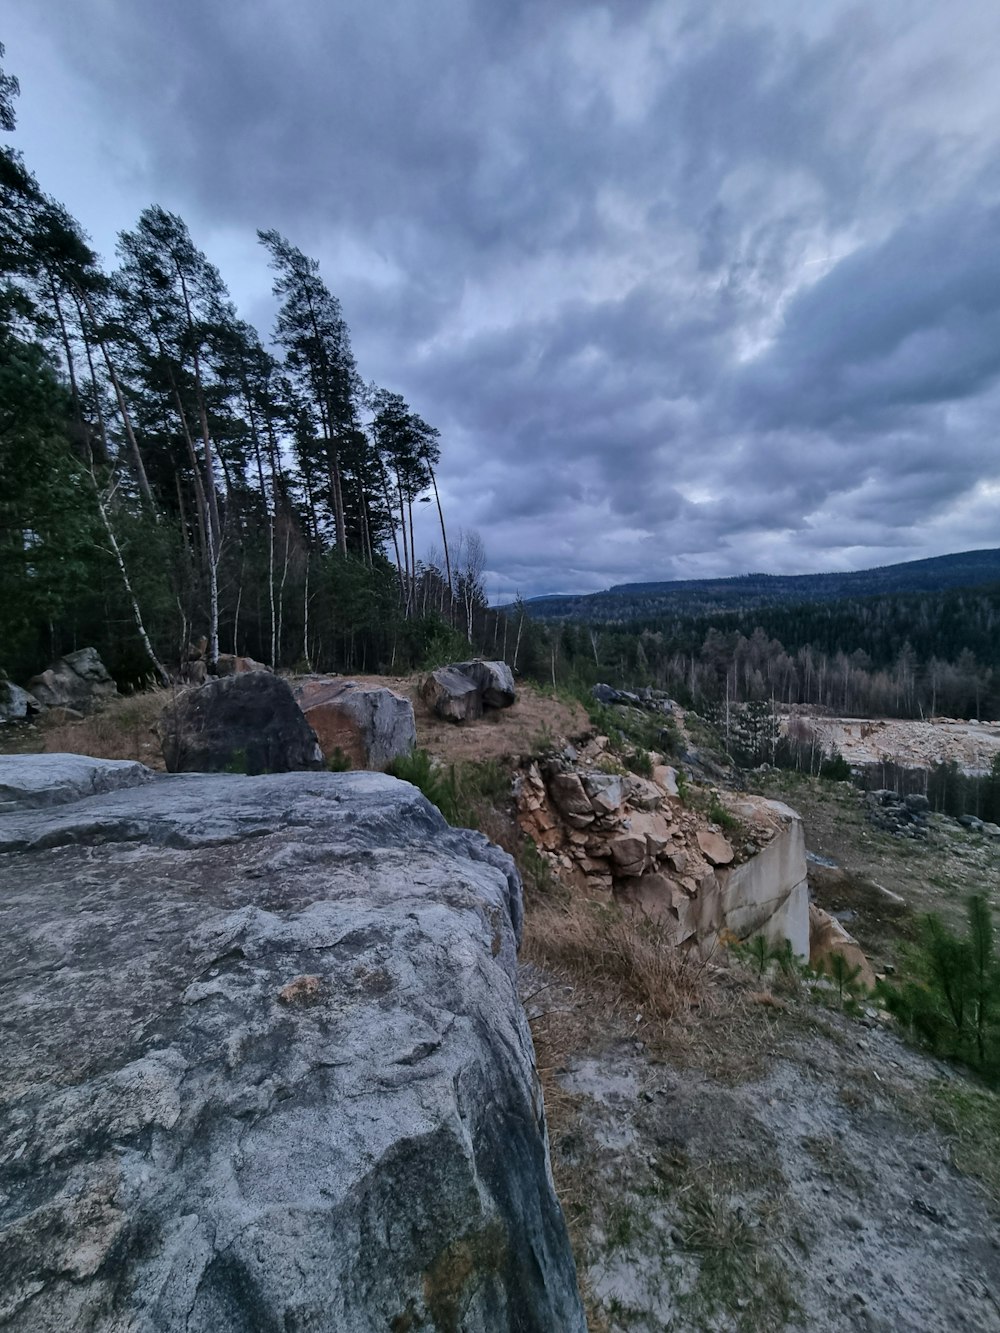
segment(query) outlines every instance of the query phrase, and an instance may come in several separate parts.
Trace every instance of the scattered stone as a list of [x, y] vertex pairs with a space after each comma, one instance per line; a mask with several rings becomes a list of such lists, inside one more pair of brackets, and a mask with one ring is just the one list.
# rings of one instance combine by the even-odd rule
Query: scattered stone
[[411, 752], [417, 742], [412, 702], [388, 688], [364, 684], [338, 677], [307, 677], [295, 683], [293, 693], [307, 721], [315, 732], [325, 759], [329, 760], [338, 751], [349, 760], [352, 768], [383, 769], [396, 758]]
[[47, 708], [66, 707], [75, 709], [82, 714], [93, 712], [117, 694], [117, 687], [94, 648], [85, 648], [65, 655], [40, 675], [33, 678], [29, 683], [28, 689], [38, 703]]
[[162, 713], [159, 726], [163, 754], [168, 772], [236, 772], [249, 774], [278, 773], [322, 767], [323, 757], [316, 736], [301, 712], [286, 681], [268, 672], [251, 672], [208, 681], [205, 685], [179, 695]]

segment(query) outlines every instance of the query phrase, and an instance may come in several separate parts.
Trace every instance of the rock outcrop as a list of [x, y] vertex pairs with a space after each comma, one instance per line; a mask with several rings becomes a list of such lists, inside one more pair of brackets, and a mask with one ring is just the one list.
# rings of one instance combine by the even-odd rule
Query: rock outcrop
[[562, 880], [577, 891], [637, 908], [663, 925], [675, 943], [711, 950], [723, 929], [742, 939], [760, 933], [776, 943], [788, 938], [797, 957], [809, 954], [808, 896], [804, 841], [800, 818], [786, 806], [757, 797], [741, 799], [733, 809], [746, 835], [740, 859], [726, 834], [678, 798], [675, 771], [663, 764], [654, 768], [655, 779], [601, 769], [606, 738], [598, 738], [579, 751], [530, 764], [517, 783], [518, 818], [522, 830], [535, 842]]
[[93, 712], [117, 694], [117, 687], [94, 648], [85, 648], [65, 655], [44, 672], [29, 682], [28, 689], [40, 704], [48, 708], [60, 707], [73, 709], [82, 714]]
[[476, 719], [482, 716], [485, 709], [503, 709], [515, 703], [516, 693], [511, 668], [503, 661], [476, 660], [451, 664], [429, 673], [420, 684], [421, 697], [428, 708], [437, 716], [445, 720], [460, 723]]
[[248, 774], [275, 773], [321, 768], [322, 756], [315, 734], [299, 708], [287, 682], [267, 672], [249, 672], [211, 681], [181, 694], [164, 709], [159, 726], [164, 759], [169, 772], [239, 772]]
[[385, 687], [362, 684], [346, 678], [317, 676], [302, 678], [294, 684], [294, 697], [317, 737], [325, 759], [331, 759], [339, 751], [354, 768], [384, 769], [395, 758], [409, 753], [417, 743], [412, 701]]
[[571, 1253], [548, 1169], [543, 1109], [527, 1023], [515, 995], [520, 886], [512, 861], [478, 834], [451, 829], [414, 787], [371, 773], [158, 777], [136, 773], [140, 786], [43, 810], [30, 808], [0, 816], [0, 905], [18, 925], [0, 937], [0, 1325], [14, 1333], [301, 1330], [323, 1333], [508, 1333], [585, 1333]]

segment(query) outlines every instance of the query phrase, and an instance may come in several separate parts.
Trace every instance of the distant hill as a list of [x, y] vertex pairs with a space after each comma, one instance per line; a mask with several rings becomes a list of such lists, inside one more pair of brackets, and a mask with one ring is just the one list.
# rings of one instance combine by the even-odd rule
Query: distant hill
[[882, 594], [934, 592], [952, 588], [979, 586], [1000, 581], [1000, 548], [964, 552], [859, 571], [785, 576], [755, 573], [727, 578], [621, 584], [599, 593], [557, 595], [530, 599], [524, 604], [532, 617], [545, 620], [576, 620], [619, 623], [642, 618], [676, 615], [703, 615], [718, 612], [876, 596]]

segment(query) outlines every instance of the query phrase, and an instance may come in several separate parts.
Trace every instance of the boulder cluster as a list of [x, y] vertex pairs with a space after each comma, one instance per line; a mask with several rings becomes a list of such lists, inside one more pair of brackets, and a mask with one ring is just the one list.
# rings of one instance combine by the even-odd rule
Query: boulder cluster
[[75, 720], [95, 711], [117, 694], [117, 687], [94, 648], [84, 648], [63, 656], [43, 672], [29, 681], [27, 690], [0, 678], [0, 722], [25, 721], [44, 711], [60, 710], [62, 720]]
[[1000, 839], [1000, 825], [989, 821], [984, 821], [976, 816], [965, 814], [957, 818], [957, 822], [964, 827], [972, 831], [981, 833], [985, 837]]
[[675, 704], [666, 693], [647, 687], [634, 691], [620, 690], [602, 682], [592, 687], [592, 697], [599, 703], [606, 705], [628, 706], [666, 715], [672, 715], [675, 709]]
[[919, 793], [904, 795], [889, 789], [876, 789], [865, 793], [863, 798], [870, 823], [897, 836], [919, 839], [926, 837], [929, 825], [930, 803], [927, 797]]

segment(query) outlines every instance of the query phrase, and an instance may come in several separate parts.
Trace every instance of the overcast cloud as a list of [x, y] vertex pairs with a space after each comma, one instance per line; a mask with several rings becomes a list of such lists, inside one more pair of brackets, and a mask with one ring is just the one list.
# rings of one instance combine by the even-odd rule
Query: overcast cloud
[[606, 7], [565, 0], [337, 0], [244, 0], [233, 6], [194, 0], [46, 0], [5, 21], [6, 68], [22, 80], [17, 143], [45, 187], [65, 202], [110, 257], [115, 235], [152, 201], [179, 212], [225, 277], [243, 313], [267, 333], [273, 320], [269, 273], [254, 230], [274, 226], [317, 259], [344, 308], [362, 375], [398, 391], [442, 432], [441, 490], [451, 524], [479, 529], [488, 550], [491, 595], [597, 589], [615, 581], [854, 568], [1000, 543], [1000, 7], [977, 0], [880, 0], [880, 4], [616, 0]]

